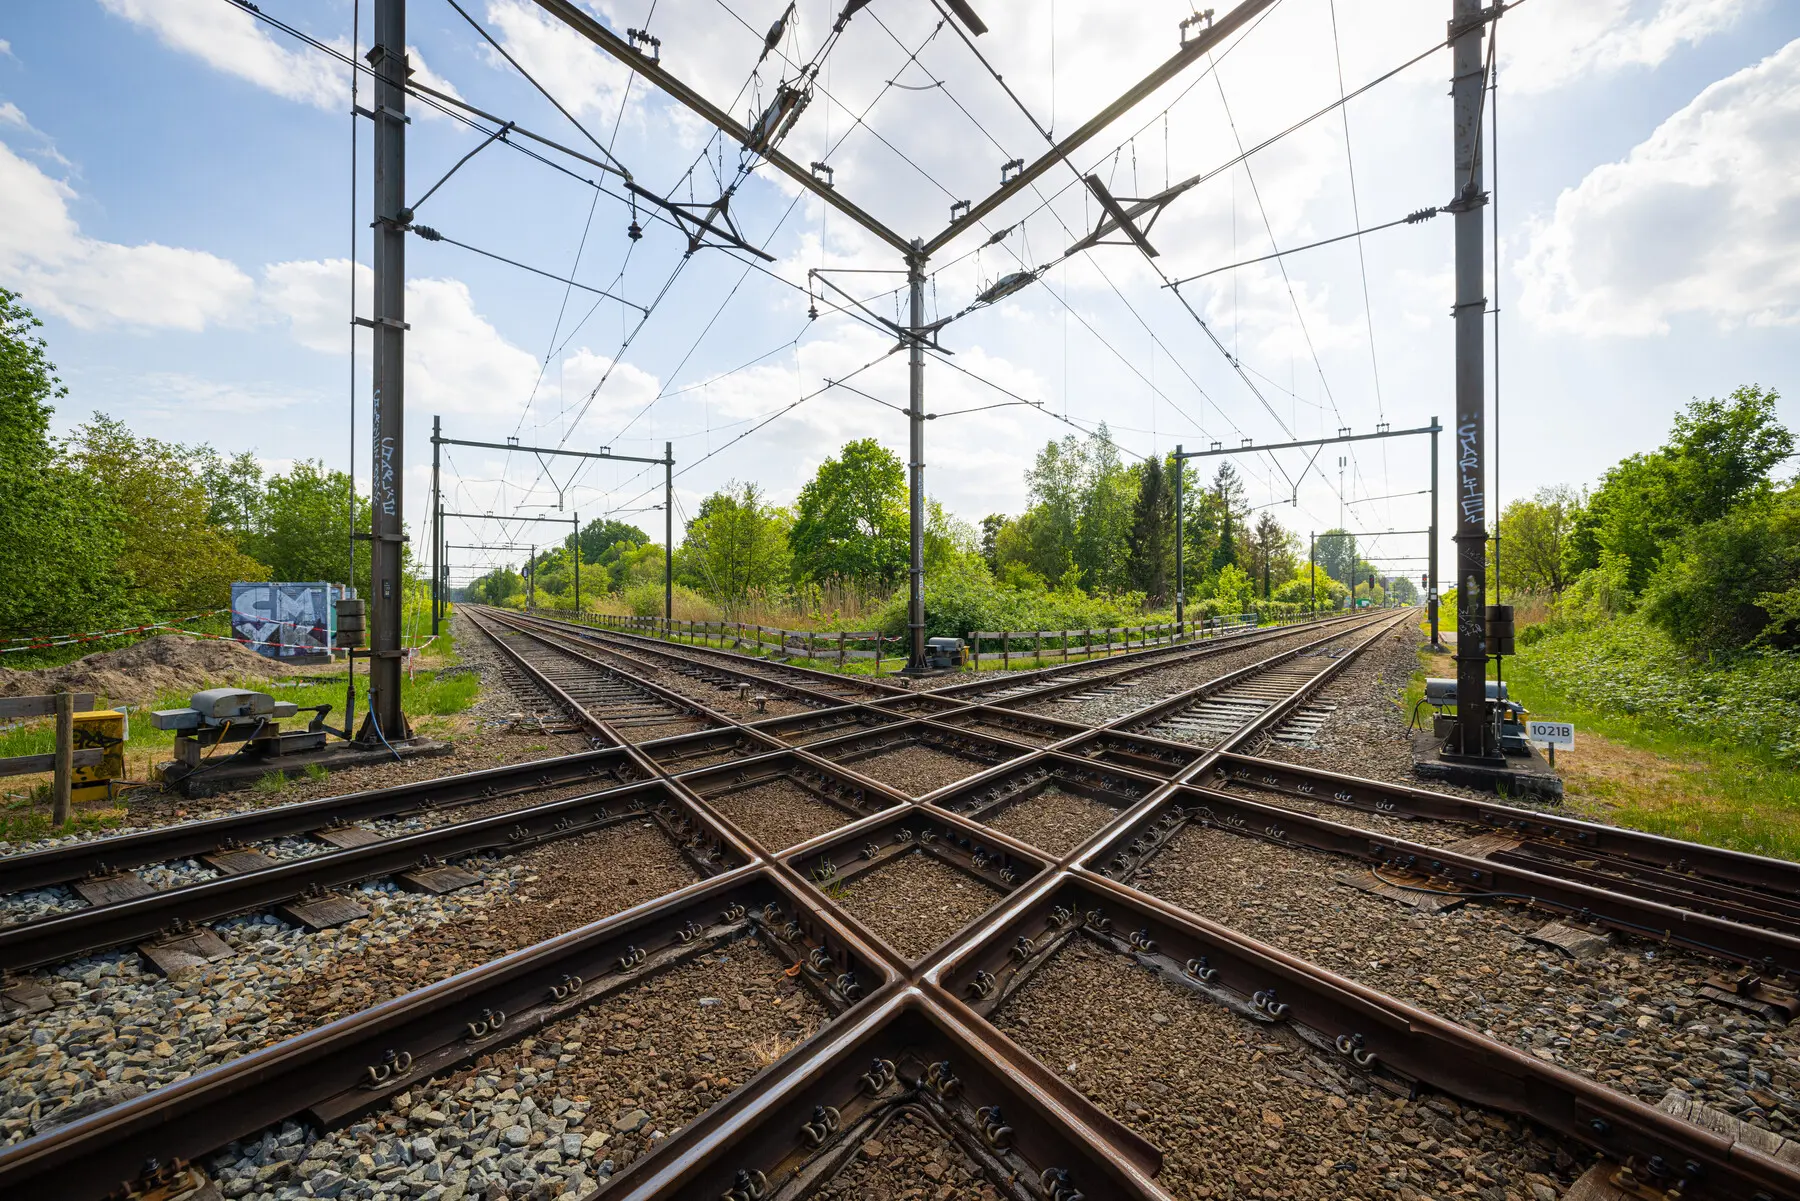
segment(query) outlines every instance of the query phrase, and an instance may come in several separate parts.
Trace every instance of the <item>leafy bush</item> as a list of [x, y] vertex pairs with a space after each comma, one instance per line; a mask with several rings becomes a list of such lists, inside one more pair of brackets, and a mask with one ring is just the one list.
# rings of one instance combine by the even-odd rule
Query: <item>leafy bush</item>
[[[1020, 588], [995, 581], [985, 568], [965, 561], [938, 575], [927, 575], [925, 591], [926, 636], [964, 637], [976, 630], [1050, 630], [1097, 628], [1142, 623], [1156, 618], [1143, 615], [1144, 596], [1139, 592], [1113, 596], [1089, 596], [1075, 589], [1048, 591]], [[876, 614], [875, 628], [895, 637], [906, 632], [908, 596], [903, 588], [894, 593]]]
[[1778, 649], [1800, 648], [1783, 597], [1800, 588], [1800, 487], [1772, 499], [1747, 502], [1719, 519], [1689, 529], [1667, 553], [1648, 583], [1642, 600], [1645, 615], [1688, 648], [1713, 653], [1743, 647], [1759, 640]]
[[1768, 650], [1749, 651], [1702, 664], [1686, 656], [1666, 632], [1639, 614], [1590, 625], [1553, 628], [1523, 648], [1519, 657], [1569, 698], [1600, 711], [1652, 716], [1707, 741], [1725, 746], [1760, 750], [1789, 765], [1800, 767], [1800, 654]]

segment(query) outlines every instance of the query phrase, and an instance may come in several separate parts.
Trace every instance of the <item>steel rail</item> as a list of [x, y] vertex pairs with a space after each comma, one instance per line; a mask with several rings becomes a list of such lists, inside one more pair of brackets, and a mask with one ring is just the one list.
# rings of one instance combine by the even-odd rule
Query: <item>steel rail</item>
[[[887, 1113], [910, 1112], [947, 1134], [1014, 1201], [1039, 1201], [1052, 1195], [1042, 1181], [1079, 1181], [1086, 1196], [1168, 1201], [1152, 1178], [1162, 1165], [1160, 1152], [1022, 1051], [998, 1038], [965, 1010], [915, 988], [899, 987], [879, 1004], [840, 1023], [799, 1053], [674, 1134], [657, 1154], [635, 1161], [609, 1180], [608, 1195], [628, 1201], [675, 1198], [715, 1201], [750, 1182], [754, 1195], [788, 1198], [816, 1189], [847, 1165]], [[823, 1111], [840, 1115], [840, 1135], [813, 1151], [799, 1133], [800, 1116]], [[994, 1140], [982, 1112], [1004, 1111], [1006, 1138]]]
[[588, 834], [634, 818], [652, 817], [701, 875], [713, 874], [734, 860], [741, 865], [753, 856], [727, 839], [705, 840], [710, 814], [661, 781], [649, 781], [469, 821], [455, 823], [339, 851], [326, 853], [0, 928], [0, 971], [16, 973], [243, 913], [263, 911], [319, 891], [351, 886], [455, 858], [485, 853], [514, 853], [548, 842]]
[[[1386, 632], [1385, 627], [1301, 686], [1289, 698], [1267, 709], [1220, 744], [1226, 750], [1189, 747], [1104, 729], [1072, 735], [1062, 743], [1034, 750], [919, 801], [903, 801], [774, 856], [705, 806], [704, 797], [696, 797], [705, 825], [720, 832], [720, 843], [737, 842], [761, 862], [758, 866], [738, 870], [722, 880], [690, 886], [690, 890], [721, 887], [748, 874], [764, 873], [850, 944], [859, 944], [871, 963], [885, 961], [887, 986], [861, 1020], [831, 1023], [810, 1043], [678, 1133], [656, 1153], [639, 1160], [618, 1176], [613, 1187], [628, 1196], [718, 1195], [720, 1180], [730, 1185], [744, 1165], [773, 1164], [779, 1172], [795, 1166], [792, 1135], [777, 1134], [776, 1122], [792, 1122], [810, 1090], [847, 1080], [827, 1058], [833, 1051], [849, 1052], [854, 1037], [871, 1038], [880, 1034], [890, 1040], [882, 1046], [907, 1045], [915, 1028], [901, 1012], [929, 1014], [961, 1032], [961, 1047], [971, 1055], [968, 1072], [991, 1074], [1010, 1107], [1028, 1103], [1043, 1118], [1049, 1142], [1034, 1145], [1036, 1156], [1027, 1160], [1034, 1167], [1061, 1154], [1077, 1154], [1078, 1177], [1098, 1192], [1102, 1181], [1108, 1194], [1159, 1198], [1165, 1196], [1150, 1178], [1156, 1167], [1156, 1151], [1090, 1103], [980, 1020], [979, 1015], [937, 982], [943, 968], [960, 970], [974, 948], [1005, 947], [997, 934], [1059, 889], [1081, 886], [1175, 926], [1203, 926], [1227, 948], [1238, 942], [1263, 955], [1265, 966], [1271, 955], [1295, 974], [1309, 1015], [1315, 994], [1335, 1003], [1345, 989], [1384, 1012], [1394, 1012], [1397, 1002], [1233, 934], [1077, 867], [1120, 841], [1136, 819], [1176, 795], [1203, 795], [1203, 790], [1170, 782], [1169, 774], [1183, 781], [1199, 777], [1233, 748], [1280, 720], [1315, 690], [1336, 676], [1356, 655]], [[1018, 875], [1034, 867], [1038, 874], [917, 964], [900, 969], [897, 953], [840, 912], [828, 899], [807, 887], [801, 869], [823, 870], [823, 860], [830, 859], [838, 872], [847, 876], [874, 866], [857, 867], [861, 852], [874, 844], [874, 835], [910, 828], [915, 840], [924, 827], [956, 832], [948, 838], [949, 861], [977, 876], [998, 874], [997, 862]], [[933, 800], [949, 803], [985, 789], [991, 812], [998, 790], [1039, 768], [1070, 773], [1103, 773], [1097, 783], [1124, 791], [1133, 786], [1151, 790], [1151, 797], [1127, 809], [1089, 839], [1052, 864], [1033, 848], [940, 808]], [[1609, 1093], [1576, 1114], [1604, 1113], [1585, 1140], [1628, 1163], [1641, 1146], [1692, 1151], [1708, 1178], [1700, 1187], [1704, 1190], [1723, 1179], [1728, 1190], [1748, 1183], [1767, 1196], [1800, 1196], [1789, 1177], [1791, 1170], [1759, 1153], [1692, 1125]], [[814, 771], [840, 777], [834, 784], [849, 797], [893, 799], [895, 791], [880, 785], [872, 789], [844, 768], [833, 768], [804, 749], [794, 748], [682, 773], [679, 782], [665, 778], [664, 788], [686, 794], [697, 786], [709, 788], [712, 780], [765, 779]], [[1543, 1122], [1537, 1106], [1566, 1103], [1566, 1095], [1542, 1086], [1536, 1075], [1569, 1076], [1450, 1026], [1450, 1039], [1473, 1040], [1482, 1056], [1498, 1051], [1503, 1059], [1522, 1060], [1530, 1078], [1519, 1087], [1509, 1076], [1506, 1089], [1491, 1081], [1487, 1094], [1470, 1095], [1474, 1086], [1449, 1089], [1477, 1102], [1503, 1108], [1516, 1102], [1521, 1086], [1531, 1091], [1531, 1104], [1516, 1110]], [[937, 719], [972, 717], [983, 709], [954, 707], [950, 710], [929, 711], [922, 721], [893, 721], [877, 733], [934, 727], [965, 738], [970, 731], [954, 725], [940, 725]], [[1446, 1054], [1438, 1044], [1414, 1035], [1409, 1025], [1391, 1061], [1405, 1066], [1408, 1046], [1430, 1068], [1442, 1069]], [[851, 720], [871, 720], [870, 706], [827, 711], [834, 715], [805, 714], [761, 724], [791, 723], [794, 729], [855, 714]], [[483, 973], [539, 950], [535, 947], [389, 1004], [399, 1004]], [[739, 735], [730, 728], [665, 741], [695, 746]], [[930, 1112], [951, 1123], [954, 1136], [963, 1137], [968, 1131], [956, 1126], [957, 1108], [941, 1097]], [[800, 1158], [816, 1182], [831, 1165], [818, 1158]], [[0, 1190], [6, 1190], [12, 1154], [0, 1154]], [[858, 861], [836, 866], [836, 857], [859, 841]], [[994, 1172], [980, 1145], [968, 1145], [969, 1152]], [[876, 846], [877, 855], [892, 857], [899, 842]], [[111, 1109], [79, 1125], [100, 1122], [123, 1113]], [[21, 1145], [16, 1151], [56, 1138], [60, 1130]], [[104, 1137], [90, 1145], [89, 1154], [103, 1155]], [[194, 1079], [200, 1081], [236, 1068], [236, 1063]], [[639, 908], [664, 910], [673, 898]], [[155, 1144], [152, 1154], [167, 1154], [167, 1142]], [[354, 1097], [365, 1108], [381, 1098]], [[132, 1105], [155, 1101], [170, 1090], [164, 1090]], [[273, 1055], [291, 1046], [285, 1042], [266, 1050]], [[740, 1149], [736, 1158], [719, 1153], [728, 1147]], [[1314, 1028], [1328, 1032], [1336, 1027], [1327, 1021]], [[338, 1023], [355, 1023], [373, 1010]], [[995, 747], [1008, 740], [981, 738]], [[857, 1054], [874, 1044], [853, 1044]], [[1566, 1108], [1554, 1110], [1558, 1122], [1566, 1115]], [[915, 1090], [923, 1078], [904, 1082]], [[1446, 1034], [1444, 1030], [1428, 1030], [1433, 1038]], [[906, 980], [919, 980], [917, 987], [902, 986]], [[862, 735], [834, 740], [850, 743]], [[1446, 1025], [1424, 1013], [1426, 1021]], [[1155, 774], [1141, 774], [1152, 764]], [[779, 741], [765, 730], [762, 737]], [[978, 850], [984, 862], [974, 862]], [[1118, 798], [1129, 805], [1128, 794]], [[190, 1142], [197, 1137], [184, 1130]]]
[[1376, 833], [1293, 810], [1203, 788], [1182, 786], [1151, 813], [1140, 815], [1118, 833], [1113, 842], [1142, 842], [1142, 850], [1122, 849], [1098, 871], [1125, 882], [1160, 851], [1181, 824], [1196, 824], [1294, 849], [1311, 850], [1425, 876], [1418, 885], [1479, 900], [1489, 897], [1519, 898], [1630, 934], [1786, 974], [1800, 974], [1800, 936], [1748, 924], [1669, 899], [1642, 896], [1630, 881], [1613, 881], [1605, 888], [1457, 851], [1453, 848]]
[[39, 851], [0, 856], [0, 894], [59, 885], [288, 836], [328, 830], [366, 820], [432, 813], [597, 778], [613, 778], [618, 785], [633, 782], [617, 774], [633, 771], [622, 748], [607, 748], [262, 809], [223, 817], [169, 825], [143, 831], [72, 842]]
[[[300, 1113], [322, 1124], [335, 1124], [444, 1069], [494, 1050], [705, 949], [742, 923], [804, 965], [800, 976], [829, 1000], [844, 970], [863, 982], [857, 991], [875, 995], [895, 981], [893, 970], [841, 926], [829, 908], [765, 868], [749, 866], [507, 955], [0, 1151], [0, 1199], [85, 1201], [110, 1194], [151, 1160], [190, 1159]], [[471, 1038], [471, 1026], [486, 1013], [507, 1014], [500, 1028]], [[819, 947], [831, 962], [828, 970], [813, 965], [810, 948]]]
[[[1307, 622], [1210, 639], [1203, 639], [1027, 671], [1007, 673], [1004, 679], [979, 678], [934, 689], [917, 690], [858, 680], [859, 686], [879, 688], [889, 696], [865, 703], [884, 707], [890, 704], [929, 703], [925, 698], [973, 704], [985, 703], [968, 695], [1085, 672], [1106, 674], [1161, 665], [1162, 660], [1205, 657], [1236, 647], [1280, 639], [1301, 629]], [[837, 673], [770, 662], [757, 657], [713, 647], [685, 647], [680, 653], [669, 649], [678, 645], [641, 634], [597, 628], [539, 617], [533, 620], [562, 627], [577, 637], [627, 640], [652, 652], [687, 655], [696, 652], [724, 659], [741, 670], [755, 673], [772, 669], [782, 672], [796, 673], [831, 684], [848, 678]], [[1368, 620], [1368, 615], [1359, 613], [1321, 619], [1314, 624], [1320, 627]]]
[[[1143, 968], [1255, 1022], [1290, 1025], [1307, 1042], [1404, 1096], [1422, 1083], [1491, 1109], [1517, 1114], [1624, 1164], [1647, 1165], [1653, 1157], [1697, 1192], [1731, 1198], [1800, 1196], [1800, 1168], [1534, 1057], [1106, 878], [1077, 870], [1059, 875], [923, 976], [923, 982], [985, 1017], [1015, 993], [1022, 978], [1049, 956], [1038, 953], [1064, 936], [1095, 938]], [[1354, 1064], [1346, 1047], [1363, 1061]]]
[[[575, 659], [605, 676], [619, 679], [684, 713], [727, 727], [740, 724], [703, 703], [605, 663], [583, 652], [553, 643], [541, 635], [515, 627], [515, 631], [533, 640], [537, 644], [569, 658]], [[516, 667], [522, 670], [541, 689], [567, 709], [573, 718], [610, 742], [630, 749], [633, 744], [610, 723], [588, 712], [533, 664], [527, 667], [527, 661], [518, 649], [492, 633], [478, 616], [471, 614], [470, 619]]]
[[[1079, 673], [1093, 672], [1082, 681], [1090, 686], [1101, 678], [1109, 678], [1120, 669], [1147, 669], [1165, 665], [1164, 661], [1180, 661], [1186, 658], [1202, 658], [1248, 645], [1257, 645], [1302, 632], [1307, 628], [1325, 628], [1367, 620], [1367, 614], [1356, 614], [1305, 623], [1256, 629], [1252, 631], [1127, 652], [1102, 658], [1025, 671], [1004, 673], [1002, 679], [981, 678], [932, 690], [925, 694], [959, 699], [990, 690], [1003, 690], [1010, 686], [1029, 685]], [[976, 698], [970, 703], [997, 703]]]
[[[698, 660], [702, 656], [717, 657], [743, 670], [786, 673], [819, 682], [840, 684], [849, 677], [838, 673], [771, 661], [755, 656], [711, 646], [686, 646], [651, 636], [534, 615], [536, 621], [561, 627], [573, 635], [595, 641], [608, 640], [627, 643], [647, 650], [675, 654], [674, 648], [680, 647], [680, 653]], [[856, 685], [880, 694], [895, 696], [912, 695], [914, 690], [872, 679], [855, 681]]]
[[1220, 786], [1239, 785], [1348, 808], [1434, 821], [1459, 823], [1476, 829], [1512, 832], [1541, 843], [1581, 852], [1581, 858], [1607, 858], [1644, 868], [1721, 882], [1749, 892], [1800, 898], [1800, 864], [1509, 805], [1499, 802], [1328, 772], [1289, 763], [1234, 753], [1222, 757], [1212, 768]]
[[[719, 674], [822, 708], [838, 707], [858, 700], [744, 670], [658, 649], [644, 648], [645, 653], [699, 670]], [[522, 632], [531, 631], [544, 638], [557, 640], [556, 645], [579, 644], [584, 654], [601, 653], [616, 656], [639, 667], [660, 671], [679, 670], [655, 663], [647, 663], [616, 647], [606, 645], [595, 639], [583, 638], [571, 627], [527, 618], [495, 615], [499, 620]], [[886, 694], [877, 692], [876, 698]]]

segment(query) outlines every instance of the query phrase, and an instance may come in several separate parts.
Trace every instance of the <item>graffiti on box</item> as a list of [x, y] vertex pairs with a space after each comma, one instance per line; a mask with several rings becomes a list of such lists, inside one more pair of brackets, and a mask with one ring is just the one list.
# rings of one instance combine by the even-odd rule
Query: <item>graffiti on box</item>
[[231, 621], [233, 637], [266, 656], [280, 658], [330, 654], [335, 628], [335, 604], [341, 588], [324, 582], [298, 583], [269, 583], [237, 582], [231, 586]]

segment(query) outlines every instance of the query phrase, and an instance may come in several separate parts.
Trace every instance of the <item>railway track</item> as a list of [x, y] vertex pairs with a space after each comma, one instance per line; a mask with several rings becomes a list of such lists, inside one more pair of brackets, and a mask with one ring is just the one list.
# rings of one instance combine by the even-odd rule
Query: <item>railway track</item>
[[[540, 1188], [631, 1197], [855, 1196], [877, 1186], [1039, 1198], [1240, 1194], [1445, 1196], [1469, 1184], [1536, 1197], [1581, 1185], [1593, 1196], [1800, 1197], [1800, 1175], [1776, 1132], [1791, 1080], [1764, 1004], [1792, 962], [1787, 932], [1708, 910], [1777, 885], [1759, 912], [1779, 917], [1791, 865], [1671, 847], [1567, 820], [1254, 760], [1239, 748], [1331, 721], [1315, 697], [1390, 625], [1382, 617], [1063, 676], [1047, 671], [996, 706], [989, 683], [951, 696], [826, 692], [746, 657], [600, 641], [550, 625], [510, 623], [498, 639], [527, 680], [635, 777], [603, 793], [525, 810], [532, 855], [607, 834], [558, 822], [607, 797], [644, 796], [625, 824], [679, 818], [654, 838], [716, 852], [692, 885], [444, 978], [403, 977], [333, 1022], [0, 1151], [0, 1196], [101, 1196], [153, 1158], [201, 1160], [233, 1197], [374, 1187]], [[1631, 963], [1552, 974], [1502, 929], [1561, 918], [1606, 934]], [[1478, 946], [1529, 1020], [1478, 1022], [1438, 995], [1478, 996], [1456, 978], [1458, 947]], [[1568, 1019], [1566, 994], [1597, 1015], [1628, 975], [1640, 1001], [1685, 987], [1686, 1026], [1616, 1006], [1599, 1028]], [[694, 731], [636, 743], [580, 701], [612, 714], [659, 702], [689, 715]], [[1104, 693], [1109, 711], [1082, 722], [1058, 698], [1146, 677], [1173, 664], [1197, 676]], [[748, 686], [795, 701], [795, 711], [751, 722], [705, 702]], [[1683, 982], [1728, 960], [1755, 986], [1718, 1000]], [[1681, 1067], [1680, 1086], [1642, 1074], [1646, 1039]], [[1368, 925], [1319, 942], [1336, 904]], [[1336, 883], [1335, 872], [1367, 872], [1400, 896]], [[1525, 837], [1480, 856], [1464, 844], [1481, 834]], [[1408, 889], [1458, 894], [1426, 912]], [[1685, 879], [1685, 905], [1647, 892]], [[1776, 1101], [1760, 1120], [1737, 1100]], [[767, 1043], [732, 1036], [720, 1013]]]
[[506, 612], [507, 620], [594, 647], [646, 666], [676, 665], [675, 669], [703, 681], [723, 686], [747, 683], [773, 689], [824, 704], [849, 704], [911, 694], [909, 689], [873, 680], [863, 680], [816, 669], [803, 668], [716, 648], [696, 646], [681, 647], [662, 641], [534, 615], [529, 618]]
[[525, 673], [536, 690], [573, 704], [592, 722], [602, 723], [616, 733], [607, 740], [637, 742], [724, 725], [708, 711], [678, 694], [612, 668], [595, 656], [585, 655], [523, 625], [483, 615], [471, 618], [477, 628], [494, 640]]

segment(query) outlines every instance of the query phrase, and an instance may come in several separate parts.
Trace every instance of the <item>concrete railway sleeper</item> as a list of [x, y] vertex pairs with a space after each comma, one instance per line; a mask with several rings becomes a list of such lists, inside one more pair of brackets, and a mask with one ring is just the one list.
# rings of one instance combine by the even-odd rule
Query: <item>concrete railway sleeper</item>
[[1800, 1196], [1800, 1169], [1745, 1141], [1719, 1134], [1233, 931], [1102, 877], [1076, 872], [1052, 878], [924, 978], [986, 1018], [1017, 1001], [1032, 979], [1077, 940], [1106, 949], [1184, 991], [1221, 1007], [1254, 1026], [1282, 1030], [1391, 1098], [1414, 1098], [1431, 1089], [1487, 1109], [1519, 1116], [1660, 1184], [1660, 1196], [1776, 1199]]

